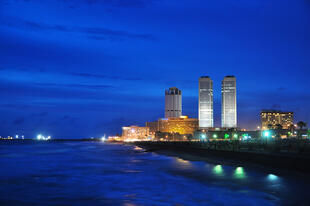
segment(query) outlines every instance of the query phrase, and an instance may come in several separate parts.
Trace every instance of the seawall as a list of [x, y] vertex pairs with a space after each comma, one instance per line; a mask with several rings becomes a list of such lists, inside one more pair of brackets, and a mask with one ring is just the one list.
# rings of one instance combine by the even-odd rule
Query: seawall
[[227, 161], [237, 164], [249, 163], [271, 168], [276, 169], [296, 171], [304, 173], [310, 173], [310, 155], [289, 154], [264, 152], [235, 151], [215, 150], [216, 149], [205, 148], [203, 144], [199, 143], [187, 142], [135, 142], [134, 145], [141, 147], [150, 152], [155, 152], [174, 153], [174, 156], [191, 155], [197, 160], [201, 160], [201, 158], [224, 162]]

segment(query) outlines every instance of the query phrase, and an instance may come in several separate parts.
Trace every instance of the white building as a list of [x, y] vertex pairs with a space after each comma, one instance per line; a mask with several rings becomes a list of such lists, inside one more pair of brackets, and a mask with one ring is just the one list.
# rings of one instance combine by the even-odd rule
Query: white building
[[227, 128], [236, 128], [237, 126], [237, 107], [236, 88], [236, 78], [233, 76], [226, 76], [222, 82], [222, 127]]
[[199, 80], [199, 106], [198, 104], [199, 110], [199, 115], [198, 113], [199, 119], [199, 128], [202, 129], [214, 127], [213, 110], [213, 82], [211, 78], [207, 76], [202, 76]]
[[178, 89], [178, 88], [172, 87], [174, 88], [169, 88], [169, 90], [166, 90], [165, 93], [165, 118], [178, 117], [182, 116], [182, 97], [181, 90]]

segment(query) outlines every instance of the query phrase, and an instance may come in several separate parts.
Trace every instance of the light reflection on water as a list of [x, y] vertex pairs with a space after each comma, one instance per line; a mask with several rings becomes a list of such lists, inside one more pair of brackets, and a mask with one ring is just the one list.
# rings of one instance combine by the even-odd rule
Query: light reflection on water
[[237, 167], [234, 172], [234, 177], [239, 179], [243, 179], [246, 178], [246, 174], [243, 167]]
[[224, 176], [225, 173], [224, 172], [222, 165], [216, 165], [215, 167], [214, 165], [213, 172], [214, 174], [220, 176]]
[[249, 167], [231, 166], [196, 161], [190, 161], [183, 158], [170, 157], [153, 153], [149, 153], [138, 147], [84, 142], [76, 142], [72, 143], [46, 143], [22, 145], [0, 145], [0, 165], [6, 165], [0, 169], [0, 205], [60, 205], [156, 205], [272, 205], [287, 204], [298, 201], [305, 203], [309, 199], [305, 193], [309, 181], [297, 180], [291, 177], [285, 177], [272, 173], [255, 170]]

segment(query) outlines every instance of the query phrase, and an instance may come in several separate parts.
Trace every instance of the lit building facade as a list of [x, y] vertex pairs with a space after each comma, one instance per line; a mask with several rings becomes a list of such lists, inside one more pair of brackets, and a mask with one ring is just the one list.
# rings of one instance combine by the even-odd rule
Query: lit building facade
[[271, 126], [271, 129], [277, 129], [277, 126], [280, 125], [282, 126], [282, 129], [289, 129], [290, 127], [293, 123], [293, 112], [286, 112], [270, 110], [265, 110], [267, 111], [262, 111], [260, 115], [261, 117], [261, 128], [264, 130], [269, 129], [269, 126]]
[[122, 137], [124, 141], [129, 140], [146, 140], [150, 135], [150, 131], [149, 127], [148, 127], [131, 126], [127, 127], [122, 127]]
[[174, 88], [169, 88], [169, 90], [166, 90], [165, 93], [165, 118], [176, 118], [181, 116], [182, 114], [182, 97], [181, 90], [177, 89], [179, 88], [172, 87]]
[[159, 119], [158, 122], [158, 130], [161, 132], [173, 133], [186, 134], [193, 134], [195, 130], [199, 129], [198, 128], [198, 119], [194, 118], [189, 118], [186, 116], [182, 116], [178, 118], [171, 118]]
[[149, 129], [150, 134], [151, 136], [155, 136], [155, 133], [159, 131], [158, 125], [158, 121], [153, 121], [155, 122], [146, 122], [146, 127], [150, 128]]
[[210, 77], [206, 76], [202, 76], [199, 80], [199, 103], [198, 107], [199, 111], [198, 117], [199, 115], [199, 128], [202, 129], [206, 128], [210, 128], [214, 126], [213, 113], [213, 82]]
[[222, 127], [225, 128], [236, 128], [237, 126], [237, 106], [236, 87], [236, 78], [233, 76], [226, 76], [222, 82]]

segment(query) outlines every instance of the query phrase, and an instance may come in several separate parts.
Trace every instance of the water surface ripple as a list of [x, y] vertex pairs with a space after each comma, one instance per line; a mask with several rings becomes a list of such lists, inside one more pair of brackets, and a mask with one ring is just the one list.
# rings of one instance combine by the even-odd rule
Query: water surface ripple
[[126, 206], [145, 205], [250, 205], [310, 205], [307, 195], [309, 187], [309, 178], [294, 174], [272, 174], [262, 170], [257, 170], [251, 167], [229, 166], [218, 164], [212, 164], [200, 161], [190, 161], [175, 157], [171, 157], [147, 152], [137, 147], [114, 144], [107, 144], [99, 142], [22, 142], [16, 143], [0, 142], [0, 205], [32, 206], [37, 205], [41, 206], [66, 205], [122, 205]]

